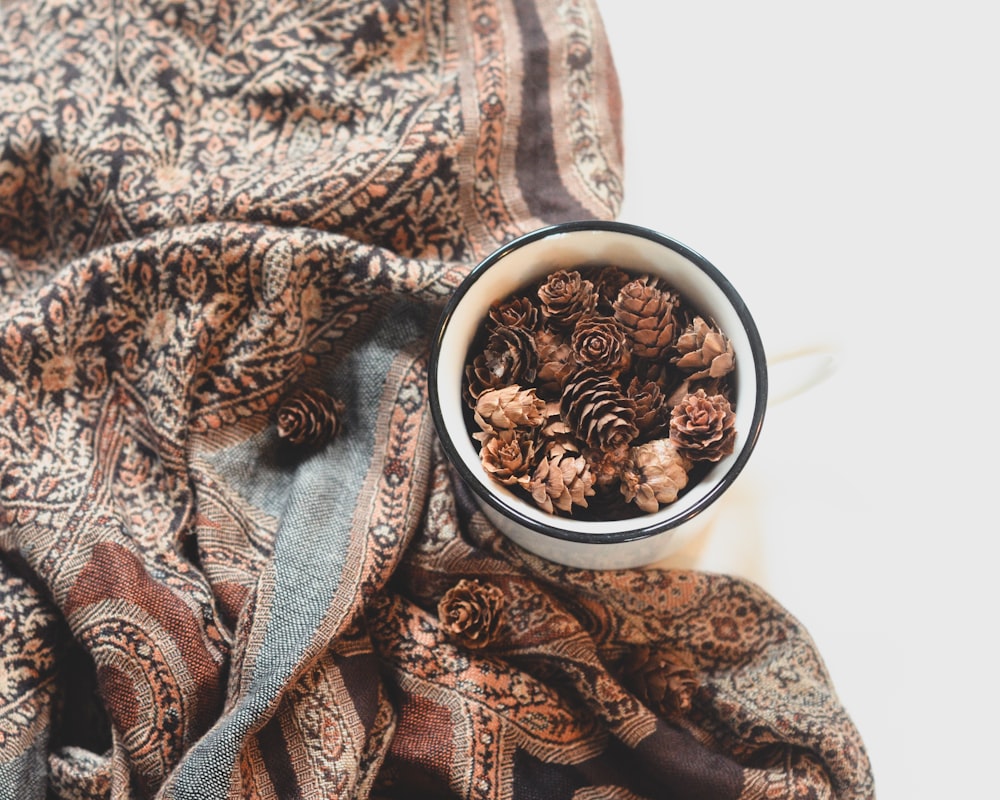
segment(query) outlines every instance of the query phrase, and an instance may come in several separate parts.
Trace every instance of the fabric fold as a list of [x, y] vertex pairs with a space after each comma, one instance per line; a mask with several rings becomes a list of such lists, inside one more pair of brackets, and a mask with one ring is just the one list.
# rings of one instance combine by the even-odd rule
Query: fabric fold
[[[723, 576], [651, 571], [597, 575], [563, 570], [517, 551], [480, 517], [442, 461], [427, 404], [428, 337], [445, 302], [479, 258], [521, 233], [558, 220], [615, 217], [622, 192], [621, 112], [614, 69], [597, 10], [590, 0], [329, 0], [115, 4], [100, 0], [9, 2], [0, 9], [0, 797], [533, 797], [656, 797], [670, 788], [691, 797], [872, 796], [870, 770], [859, 735], [839, 703], [808, 634], [759, 589]], [[699, 688], [684, 713], [644, 705], [621, 671], [629, 651], [651, 643], [693, 653]], [[479, 578], [503, 589], [506, 612], [492, 642], [474, 653], [449, 638], [435, 612], [441, 596], [461, 578]], [[274, 418], [286, 398], [305, 387], [335, 400], [343, 414], [328, 441], [295, 445], [279, 436]]]

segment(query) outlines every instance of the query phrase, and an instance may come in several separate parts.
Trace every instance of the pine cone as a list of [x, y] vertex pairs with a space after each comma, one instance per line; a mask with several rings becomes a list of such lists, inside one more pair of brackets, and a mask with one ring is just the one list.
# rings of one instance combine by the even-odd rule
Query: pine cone
[[558, 401], [548, 401], [545, 412], [546, 417], [539, 432], [538, 443], [545, 458], [560, 456], [565, 454], [580, 455], [580, 443], [573, 434], [572, 430], [560, 415]]
[[623, 286], [634, 279], [633, 275], [616, 265], [609, 265], [595, 270], [592, 276], [594, 287], [598, 297], [598, 303], [600, 307], [610, 312], [613, 304]]
[[589, 368], [615, 376], [628, 367], [630, 361], [629, 340], [624, 327], [613, 318], [594, 316], [580, 321], [576, 326], [571, 337], [571, 344], [574, 358], [581, 368]]
[[626, 329], [632, 341], [635, 355], [653, 359], [659, 358], [673, 343], [675, 332], [675, 313], [680, 301], [676, 293], [659, 288], [653, 280], [642, 278], [630, 281], [622, 288], [613, 304], [615, 317]]
[[501, 625], [505, 598], [502, 589], [490, 583], [481, 583], [475, 579], [462, 579], [443, 595], [438, 604], [438, 616], [441, 627], [449, 635], [470, 649], [481, 649], [489, 644]]
[[639, 431], [639, 437], [648, 439], [658, 437], [663, 430], [669, 425], [669, 408], [666, 404], [666, 398], [662, 392], [660, 384], [651, 381], [643, 383], [635, 376], [627, 387], [626, 394], [634, 401], [636, 408], [636, 425]]
[[471, 406], [484, 391], [514, 384], [531, 384], [535, 378], [537, 362], [532, 334], [524, 329], [500, 325], [490, 334], [483, 352], [475, 357], [466, 369], [466, 382], [467, 400]]
[[569, 339], [560, 332], [547, 328], [537, 331], [534, 340], [538, 362], [536, 384], [541, 395], [545, 397], [557, 398], [561, 396], [565, 383], [577, 369]]
[[477, 399], [474, 411], [474, 418], [484, 431], [490, 431], [522, 427], [529, 428], [541, 425], [545, 419], [546, 402], [537, 397], [534, 387], [522, 390], [519, 385], [515, 384], [503, 388], [486, 390]]
[[721, 394], [708, 396], [702, 388], [688, 395], [672, 409], [669, 438], [682, 454], [694, 461], [717, 461], [733, 452], [735, 440], [735, 414], [727, 398]]
[[516, 485], [525, 486], [529, 481], [535, 458], [535, 441], [532, 431], [525, 432], [513, 429], [499, 431], [494, 435], [484, 434], [480, 454], [481, 463], [486, 472], [495, 480], [504, 485]]
[[584, 454], [587, 460], [595, 480], [595, 485], [601, 488], [617, 485], [627, 471], [632, 469], [630, 446], [626, 443], [605, 451], [599, 448], [589, 448]]
[[639, 434], [635, 424], [635, 403], [624, 395], [614, 379], [590, 370], [581, 370], [566, 385], [561, 400], [560, 407], [563, 418], [572, 428], [576, 436], [590, 446], [606, 451], [630, 442]]
[[586, 497], [594, 494], [593, 486], [594, 480], [584, 457], [566, 454], [542, 458], [535, 470], [531, 480], [526, 487], [537, 505], [549, 513], [554, 513], [554, 507], [570, 514], [574, 505], [587, 508]]
[[668, 439], [657, 439], [630, 449], [633, 468], [624, 475], [621, 482], [621, 493], [628, 502], [633, 502], [645, 513], [654, 513], [662, 505], [674, 502], [679, 492], [688, 484], [688, 473], [692, 466], [691, 461], [681, 454]]
[[496, 302], [491, 305], [488, 311], [488, 316], [495, 327], [504, 326], [522, 328], [533, 332], [537, 327], [539, 314], [537, 306], [527, 297], [519, 296], [503, 302]]
[[623, 680], [639, 698], [652, 709], [661, 713], [684, 713], [690, 710], [694, 695], [699, 690], [694, 658], [687, 652], [668, 649], [662, 646], [654, 647], [639, 645], [632, 650], [623, 666]]
[[313, 387], [298, 389], [291, 393], [278, 408], [276, 415], [277, 436], [295, 446], [314, 446], [324, 443], [337, 435], [341, 428], [341, 418], [345, 409], [344, 404], [321, 389]]
[[717, 328], [710, 326], [702, 317], [695, 317], [678, 338], [675, 346], [680, 355], [671, 360], [677, 367], [692, 372], [689, 379], [694, 380], [705, 378], [719, 379], [734, 369], [735, 354], [730, 340]]
[[541, 311], [547, 322], [556, 327], [565, 328], [573, 325], [581, 319], [592, 314], [596, 306], [597, 298], [593, 285], [589, 280], [584, 280], [578, 271], [559, 270], [549, 275], [546, 280], [539, 288], [537, 293], [541, 303]]

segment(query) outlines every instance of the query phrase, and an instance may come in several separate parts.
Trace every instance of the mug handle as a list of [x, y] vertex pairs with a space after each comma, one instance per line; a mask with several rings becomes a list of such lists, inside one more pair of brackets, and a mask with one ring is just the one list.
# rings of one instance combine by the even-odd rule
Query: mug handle
[[767, 407], [779, 405], [809, 390], [822, 383], [836, 371], [838, 348], [830, 342], [812, 342], [781, 351], [767, 358], [769, 390]]

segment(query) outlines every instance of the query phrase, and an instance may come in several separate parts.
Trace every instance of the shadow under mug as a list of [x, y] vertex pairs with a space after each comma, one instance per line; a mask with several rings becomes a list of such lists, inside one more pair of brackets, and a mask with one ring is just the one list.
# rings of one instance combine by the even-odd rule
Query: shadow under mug
[[[755, 322], [739, 294], [723, 274], [704, 257], [679, 242], [653, 230], [621, 222], [588, 220], [557, 224], [524, 234], [491, 253], [470, 272], [446, 305], [438, 323], [432, 345], [429, 375], [429, 395], [433, 419], [447, 458], [472, 491], [481, 510], [499, 531], [527, 550], [559, 564], [590, 569], [611, 569], [645, 566], [664, 559], [705, 522], [706, 512], [722, 497], [746, 465], [760, 434], [768, 402], [768, 372], [764, 349]], [[730, 339], [737, 359], [732, 403], [736, 413], [737, 437], [735, 451], [712, 464], [705, 474], [674, 501], [653, 513], [628, 519], [584, 520], [552, 515], [487, 476], [467, 424], [462, 388], [469, 350], [492, 303], [557, 270], [609, 264], [664, 278], [702, 317], [711, 318]]]

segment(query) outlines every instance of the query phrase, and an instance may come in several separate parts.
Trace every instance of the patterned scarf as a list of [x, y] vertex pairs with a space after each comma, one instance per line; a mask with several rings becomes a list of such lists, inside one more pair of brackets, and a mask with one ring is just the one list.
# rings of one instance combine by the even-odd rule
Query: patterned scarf
[[560, 219], [615, 217], [621, 202], [620, 108], [608, 46], [592, 0], [187, 0], [127, 3], [104, 0], [0, 0], [0, 797], [23, 798], [660, 798], [871, 798], [874, 786], [864, 748], [806, 631], [758, 587], [730, 577], [663, 569], [590, 573], [549, 564], [518, 549], [491, 529], [444, 463], [426, 405], [428, 333], [444, 302], [478, 258], [520, 233]]

